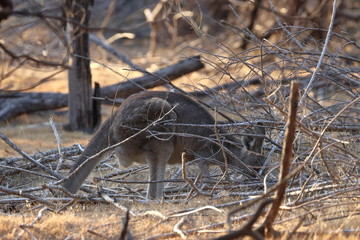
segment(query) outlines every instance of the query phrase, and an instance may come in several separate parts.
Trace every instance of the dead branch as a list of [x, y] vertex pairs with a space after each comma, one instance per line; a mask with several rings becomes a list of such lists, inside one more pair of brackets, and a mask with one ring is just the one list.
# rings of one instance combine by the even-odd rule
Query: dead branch
[[34, 201], [35, 202], [46, 205], [47, 206], [51, 207], [55, 207], [55, 204], [54, 204], [50, 202], [45, 200], [45, 199], [38, 197], [35, 196], [27, 193], [22, 192], [22, 190], [15, 190], [1, 186], [0, 187], [0, 192], [3, 192], [7, 194], [20, 196]]
[[53, 130], [56, 140], [58, 148], [59, 159], [58, 164], [55, 170], [56, 173], [58, 173], [61, 167], [64, 160], [63, 157], [64, 159], [64, 157], [61, 151], [61, 142], [58, 132], [54, 123], [51, 117], [49, 120], [49, 122]]
[[301, 99], [300, 100], [299, 104], [300, 106], [302, 105], [305, 98], [306, 97], [307, 97], [309, 90], [315, 80], [317, 76], [317, 74], [323, 61], [324, 56], [328, 46], [330, 38], [332, 34], [333, 25], [334, 25], [335, 16], [337, 8], [337, 0], [334, 0], [333, 5], [333, 9], [331, 17], [331, 21], [330, 21], [327, 34], [323, 48], [316, 67], [314, 72], [313, 73], [309, 82]]
[[135, 214], [127, 208], [123, 206], [118, 203], [115, 202], [114, 199], [105, 194], [100, 190], [100, 192], [99, 196], [104, 200], [115, 207], [121, 210], [126, 212], [126, 215], [132, 214], [130, 215], [134, 216]]
[[[38, 214], [34, 220], [29, 224], [22, 224], [21, 227], [23, 229], [18, 235], [16, 239], [20, 239], [20, 238], [24, 233], [27, 230], [24, 228], [30, 228], [34, 227], [34, 224], [41, 220], [41, 219], [43, 216], [44, 211], [48, 211], [48, 210], [52, 211], [47, 207], [43, 207], [38, 213]], [[29, 232], [26, 233], [30, 234]], [[35, 239], [37, 238], [32, 238]]]
[[181, 230], [181, 226], [186, 223], [186, 221], [184, 217], [182, 217], [178, 223], [174, 225], [173, 230], [175, 232], [180, 235], [180, 236], [182, 239], [186, 239], [186, 235], [185, 235], [183, 230]]
[[42, 169], [46, 172], [55, 177], [61, 180], [62, 176], [55, 172], [51, 170], [39, 162], [34, 159], [22, 150], [9, 139], [2, 133], [0, 131], [0, 138], [5, 142], [12, 148], [26, 159]]
[[220, 240], [229, 240], [237, 238], [246, 236], [250, 236], [254, 238], [255, 239], [263, 239], [263, 237], [257, 231], [253, 231], [252, 228], [258, 219], [262, 214], [264, 210], [265, 207], [269, 204], [273, 202], [273, 199], [265, 199], [259, 206], [258, 208], [251, 218], [241, 229], [234, 231], [231, 232], [223, 236], [213, 239]]
[[129, 59], [124, 55], [117, 51], [117, 50], [106, 43], [105, 43], [95, 35], [93, 34], [89, 34], [89, 39], [93, 42], [100, 46], [108, 52], [110, 53], [128, 65], [132, 68], [136, 70], [137, 69], [141, 69], [143, 68], [135, 64]]
[[26, 54], [18, 55], [5, 47], [6, 46], [1, 43], [0, 44], [0, 48], [8, 55], [13, 59], [15, 59], [19, 61], [23, 61], [24, 60], [29, 61], [34, 63], [34, 65], [38, 65], [40, 64], [45, 66], [58, 67], [68, 68], [70, 66], [67, 66], [63, 63], [54, 62], [50, 61], [46, 61], [37, 59], [36, 58]]
[[[23, 170], [27, 171], [28, 170], [33, 170], [37, 165], [33, 163], [26, 162], [26, 158], [22, 157], [10, 157], [8, 158], [0, 158], [0, 165], [4, 167], [4, 169], [0, 169], [0, 175], [6, 176], [10, 176], [18, 173]], [[32, 155], [28, 155], [32, 158], [44, 164], [53, 164], [52, 162], [59, 158], [58, 149], [48, 151], [39, 153]], [[63, 158], [69, 158], [78, 155], [82, 152], [81, 146], [79, 144], [69, 147], [64, 147], [59, 150], [63, 153]], [[54, 164], [56, 169], [57, 164], [58, 163]], [[9, 169], [11, 170], [5, 170], [5, 168]], [[32, 171], [30, 171], [34, 174], [36, 174]], [[47, 177], [55, 178], [51, 176]], [[36, 173], [39, 174], [41, 173]]]
[[187, 177], [186, 172], [186, 159], [185, 161], [186, 157], [185, 158], [186, 153], [184, 151], [182, 154], [182, 177], [186, 183], [187, 182], [190, 185], [192, 189], [196, 191], [197, 194], [201, 195], [205, 195], [210, 196], [210, 194], [209, 193], [205, 193], [196, 187], [194, 183]]
[[[173, 65], [164, 68], [154, 73], [150, 73], [146, 72], [144, 76], [129, 80], [125, 82], [104, 87], [100, 91], [102, 97], [113, 98], [115, 97], [120, 98], [125, 98], [137, 92], [165, 84], [175, 79], [184, 75], [200, 69], [204, 67], [203, 63], [200, 60], [200, 56], [195, 56], [181, 61]], [[29, 113], [37, 111], [49, 110], [66, 107], [68, 103], [68, 94], [54, 93], [48, 92], [46, 93], [30, 93], [0, 94], [0, 121], [8, 120], [24, 113]]]
[[297, 111], [299, 91], [299, 86], [298, 82], [291, 82], [291, 91], [289, 109], [287, 124], [286, 123], [287, 127], [285, 133], [285, 137], [284, 144], [281, 156], [281, 166], [280, 171], [279, 186], [277, 190], [273, 204], [266, 217], [265, 221], [262, 226], [258, 229], [263, 236], [264, 236], [263, 230], [264, 226], [269, 233], [273, 231], [272, 225], [278, 213], [280, 206], [285, 195], [287, 181], [283, 181], [287, 176], [290, 169], [290, 164], [292, 157], [293, 143], [295, 138], [296, 122]]

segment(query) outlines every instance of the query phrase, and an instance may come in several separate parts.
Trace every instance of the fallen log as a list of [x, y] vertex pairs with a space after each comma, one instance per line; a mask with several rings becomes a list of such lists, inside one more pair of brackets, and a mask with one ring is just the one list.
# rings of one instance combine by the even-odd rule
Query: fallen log
[[[204, 67], [203, 63], [200, 60], [200, 56], [195, 56], [181, 61], [173, 65], [164, 68], [154, 73], [144, 73], [144, 76], [128, 80], [128, 81], [108, 86], [101, 88], [101, 97], [110, 98], [125, 98], [137, 92], [165, 84], [175, 79], [184, 75], [200, 69]], [[0, 94], [0, 121], [10, 120], [12, 118], [24, 113], [29, 113], [38, 111], [49, 110], [65, 107], [68, 105], [68, 94], [56, 93], [49, 92], [41, 93], [34, 92], [32, 93], [23, 93], [4, 93]]]

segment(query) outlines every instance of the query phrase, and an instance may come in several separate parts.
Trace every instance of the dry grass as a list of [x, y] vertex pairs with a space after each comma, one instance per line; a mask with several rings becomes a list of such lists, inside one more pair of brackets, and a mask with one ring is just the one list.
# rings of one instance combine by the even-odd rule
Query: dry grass
[[[51, 212], [45, 212], [40, 220], [31, 226], [26, 227], [36, 218], [39, 210], [23, 210], [21, 214], [0, 215], [0, 222], [5, 224], [1, 224], [0, 233], [3, 239], [15, 239], [24, 228], [37, 237], [37, 239], [63, 239], [70, 236], [74, 239], [103, 239], [103, 235], [111, 239], [116, 239], [120, 234], [123, 224], [124, 212], [120, 210], [116, 210], [111, 206], [102, 204], [96, 205], [77, 205], [59, 214]], [[320, 218], [314, 222], [309, 215], [303, 222], [305, 226], [300, 227], [293, 236], [293, 239], [358, 239], [360, 232], [355, 233], [347, 232], [347, 229], [358, 229], [359, 225], [359, 216], [348, 216], [348, 211], [354, 211], [347, 206], [335, 207], [326, 210]], [[144, 239], [151, 236], [156, 236], [173, 232], [173, 227], [179, 222], [179, 218], [171, 218], [165, 220], [157, 216], [151, 215], [141, 215], [146, 211], [159, 211], [163, 214], [172, 213], [175, 209], [178, 211], [192, 207], [203, 206], [204, 202], [208, 202], [207, 198], [200, 197], [196, 199], [197, 204], [192, 203], [187, 205], [179, 204], [160, 203], [152, 204], [144, 204], [134, 203], [131, 208], [134, 212], [138, 212], [138, 216], [130, 216], [129, 227], [130, 232], [135, 239]], [[226, 213], [217, 213], [210, 210], [184, 217], [185, 222], [181, 229], [186, 230], [203, 227], [210, 224], [226, 221]], [[282, 222], [297, 215], [299, 211], [281, 211], [278, 220], [280, 223], [274, 226], [281, 234], [280, 239], [286, 239], [301, 219], [300, 217], [290, 221]], [[219, 226], [214, 228], [207, 228], [206, 231], [188, 235], [188, 239], [204, 239], [225, 233], [223, 227]], [[334, 212], [338, 218], [343, 212], [346, 217], [336, 220], [324, 220], [330, 217]], [[234, 229], [240, 228], [244, 221], [238, 221], [232, 225]], [[175, 234], [164, 238], [168, 239], [179, 239], [179, 235]], [[28, 233], [23, 233], [23, 239], [29, 239], [30, 237]], [[359, 209], [360, 204], [350, 206]], [[253, 210], [249, 208], [249, 213]]]

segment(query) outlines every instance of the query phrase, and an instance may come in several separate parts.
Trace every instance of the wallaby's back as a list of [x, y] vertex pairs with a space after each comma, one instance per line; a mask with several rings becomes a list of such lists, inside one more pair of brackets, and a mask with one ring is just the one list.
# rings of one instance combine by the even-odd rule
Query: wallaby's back
[[[167, 163], [177, 163], [181, 162], [181, 156], [182, 152], [197, 152], [207, 146], [205, 141], [202, 137], [208, 137], [214, 132], [209, 128], [171, 125], [171, 123], [184, 124], [213, 124], [214, 120], [212, 116], [196, 102], [182, 94], [169, 92], [162, 92], [152, 91], [133, 95], [126, 99], [120, 107], [113, 113], [111, 117], [104, 122], [91, 140], [77, 162], [75, 163], [70, 172], [72, 172], [89, 158], [107, 147], [130, 138], [122, 144], [116, 151], [120, 161], [124, 166], [128, 165], [132, 162], [137, 162], [144, 163], [146, 155], [153, 150], [149, 148], [149, 142], [155, 139], [159, 139], [164, 142], [171, 142], [174, 148]], [[67, 189], [74, 194], [104, 155], [103, 154], [85, 163], [81, 170], [72, 176], [62, 185]], [[154, 126], [148, 127], [151, 123], [157, 121]], [[145, 127], [147, 130], [140, 133]]]
[[[102, 154], [87, 161], [87, 159], [112, 145], [121, 143], [115, 150], [116, 155], [123, 166], [127, 166], [134, 162], [144, 163], [148, 164], [150, 169], [149, 180], [155, 182], [164, 179], [166, 163], [172, 164], [181, 162], [182, 152], [186, 153], [187, 157], [193, 158], [193, 153], [205, 158], [212, 156], [224, 162], [224, 154], [220, 151], [220, 147], [206, 139], [214, 135], [213, 127], [200, 127], [204, 124], [212, 126], [215, 122], [213, 117], [195, 101], [181, 93], [151, 91], [133, 95], [126, 99], [110, 118], [104, 122], [89, 143], [82, 155], [72, 168], [71, 173], [81, 165], [78, 172], [69, 177], [63, 186], [71, 192], [75, 193], [96, 165], [108, 152]], [[253, 163], [254, 156], [244, 151], [243, 147], [225, 143], [224, 145], [236, 156], [226, 158], [229, 164], [239, 167], [243, 167], [236, 158], [243, 159], [245, 163]], [[158, 198], [162, 193], [163, 183], [149, 183], [148, 198]], [[259, 148], [262, 146], [263, 138], [259, 138]], [[236, 140], [229, 137], [231, 141]]]

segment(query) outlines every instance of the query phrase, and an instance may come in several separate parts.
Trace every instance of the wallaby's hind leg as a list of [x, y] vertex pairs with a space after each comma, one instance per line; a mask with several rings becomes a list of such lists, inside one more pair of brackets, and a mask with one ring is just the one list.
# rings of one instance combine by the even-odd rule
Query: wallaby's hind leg
[[215, 156], [211, 149], [209, 148], [205, 148], [198, 152], [198, 157], [199, 157], [197, 165], [201, 173], [201, 189], [208, 188], [206, 187], [211, 187], [211, 184], [208, 184], [214, 181], [211, 175], [209, 165], [215, 161]]
[[207, 159], [200, 159], [198, 163], [198, 167], [200, 171], [201, 175], [201, 184], [200, 189], [202, 190], [206, 188], [211, 187], [211, 184], [208, 183], [212, 182], [212, 177], [210, 176], [209, 163], [205, 160]]
[[163, 193], [164, 186], [164, 182], [157, 183], [153, 181], [161, 181], [165, 179], [166, 165], [172, 154], [174, 149], [173, 141], [166, 141], [152, 140], [151, 143], [147, 145], [146, 159], [148, 163], [149, 169], [149, 180], [150, 182], [148, 186], [147, 197], [149, 199], [157, 199], [162, 197]]

